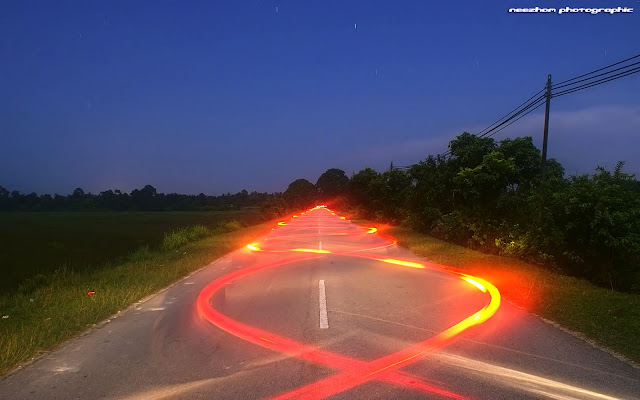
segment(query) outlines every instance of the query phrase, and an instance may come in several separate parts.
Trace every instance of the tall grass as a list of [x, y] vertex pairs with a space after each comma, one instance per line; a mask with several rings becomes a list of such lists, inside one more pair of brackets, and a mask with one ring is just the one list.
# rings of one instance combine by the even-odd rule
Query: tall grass
[[162, 248], [168, 250], [174, 250], [185, 245], [186, 244], [197, 240], [210, 234], [211, 232], [208, 228], [202, 225], [196, 225], [175, 230], [169, 233], [165, 233], [162, 244]]
[[[29, 359], [77, 335], [91, 326], [142, 298], [163, 288], [185, 275], [207, 264], [226, 253], [241, 247], [269, 231], [272, 224], [263, 224], [223, 233], [199, 226], [175, 230], [165, 236], [167, 243], [154, 250], [144, 245], [120, 261], [104, 265], [98, 269], [76, 270], [64, 267], [58, 268], [55, 272], [25, 281], [20, 290], [0, 294], [0, 315], [8, 317], [0, 320], [0, 375]], [[90, 290], [95, 295], [87, 295]]]

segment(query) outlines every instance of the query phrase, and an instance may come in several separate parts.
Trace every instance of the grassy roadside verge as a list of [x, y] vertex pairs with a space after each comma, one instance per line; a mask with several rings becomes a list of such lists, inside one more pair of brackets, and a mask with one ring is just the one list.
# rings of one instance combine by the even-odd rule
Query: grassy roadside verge
[[245, 208], [236, 210], [216, 211], [172, 211], [150, 212], [145, 211], [125, 212], [82, 212], [78, 211], [58, 212], [0, 212], [0, 284], [0, 293], [12, 291], [25, 284], [27, 291], [32, 287], [30, 280], [38, 286], [42, 277], [47, 277], [62, 265], [75, 271], [91, 269], [99, 269], [106, 263], [127, 257], [130, 253], [144, 246], [154, 249], [162, 244], [164, 233], [189, 226], [201, 225], [209, 229], [216, 230], [220, 224], [236, 220], [247, 226], [254, 225], [263, 221], [258, 209]]
[[397, 237], [399, 245], [434, 262], [465, 270], [470, 274], [486, 278], [498, 288], [504, 298], [542, 317], [553, 321], [568, 329], [578, 332], [602, 346], [610, 349], [636, 362], [640, 361], [640, 295], [617, 292], [598, 287], [584, 280], [571, 277], [516, 259], [485, 254], [439, 240], [403, 227], [388, 227], [380, 230], [385, 233]]
[[[223, 233], [219, 232], [201, 239], [203, 232], [185, 230], [165, 237], [165, 245], [155, 252], [144, 247], [133, 253], [124, 261], [115, 265], [108, 265], [98, 270], [77, 272], [61, 269], [51, 276], [47, 282], [27, 294], [18, 292], [0, 295], [0, 315], [9, 317], [0, 319], [0, 377], [18, 365], [59, 344], [80, 334], [90, 326], [123, 309], [138, 300], [167, 286], [181, 277], [242, 246], [269, 231], [273, 224], [268, 223]], [[87, 295], [88, 290], [95, 291], [95, 295]]]

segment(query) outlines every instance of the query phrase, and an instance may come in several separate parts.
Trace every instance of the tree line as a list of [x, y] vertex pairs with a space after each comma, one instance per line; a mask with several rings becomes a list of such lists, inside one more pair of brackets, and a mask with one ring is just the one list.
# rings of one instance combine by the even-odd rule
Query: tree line
[[173, 193], [167, 194], [159, 193], [152, 185], [147, 185], [140, 189], [135, 189], [129, 193], [118, 190], [108, 190], [95, 194], [87, 193], [81, 188], [76, 188], [70, 195], [48, 194], [39, 195], [35, 193], [24, 194], [14, 190], [10, 192], [0, 185], [0, 211], [145, 211], [185, 211], [208, 210], [226, 210], [247, 207], [258, 207], [277, 194], [250, 192], [243, 190], [234, 194], [229, 193], [218, 196], [211, 196], [201, 193], [197, 195], [189, 195]]
[[275, 216], [284, 213], [288, 209], [303, 209], [321, 201], [336, 209], [351, 209], [363, 218], [391, 224], [402, 224], [420, 232], [486, 252], [519, 257], [551, 267], [572, 275], [586, 278], [597, 284], [619, 290], [640, 290], [640, 183], [633, 174], [624, 173], [622, 161], [610, 172], [598, 166], [595, 173], [566, 177], [562, 165], [554, 159], [547, 160], [546, 180], [541, 182], [541, 153], [529, 136], [499, 141], [463, 133], [449, 143], [450, 157], [431, 156], [405, 170], [390, 168], [382, 173], [366, 167], [348, 178], [342, 169], [329, 169], [314, 184], [302, 178], [292, 182], [283, 194], [270, 199], [262, 206], [265, 212]]

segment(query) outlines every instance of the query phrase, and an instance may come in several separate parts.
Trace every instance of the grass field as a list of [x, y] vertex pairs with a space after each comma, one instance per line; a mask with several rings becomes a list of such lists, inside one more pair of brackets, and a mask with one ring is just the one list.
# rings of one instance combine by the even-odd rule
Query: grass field
[[[258, 210], [251, 209], [228, 211], [178, 212], [20, 212], [0, 213], [0, 269], [2, 276], [0, 283], [0, 291], [9, 291], [17, 289], [20, 283], [25, 283], [22, 289], [28, 291], [39, 284], [42, 279], [33, 279], [39, 274], [45, 276], [62, 267], [77, 271], [100, 268], [107, 261], [113, 261], [145, 246], [154, 249], [162, 242], [164, 233], [185, 226], [202, 225], [212, 229], [223, 221], [237, 220], [247, 225], [255, 224], [261, 220]], [[30, 283], [24, 281], [31, 278]]]
[[452, 267], [487, 279], [497, 287], [505, 299], [538, 315], [555, 322], [566, 328], [580, 333], [599, 344], [627, 357], [636, 362], [640, 362], [640, 304], [640, 295], [618, 292], [596, 286], [585, 280], [563, 275], [543, 267], [527, 263], [517, 259], [484, 254], [400, 227], [388, 227], [380, 230], [397, 238], [398, 244], [434, 262]]
[[[248, 243], [272, 230], [273, 222], [239, 229], [238, 224], [227, 224], [221, 229], [207, 229], [202, 226], [184, 228], [162, 237], [161, 244], [152, 249], [143, 247], [116, 262], [103, 263], [100, 268], [72, 270], [63, 268], [49, 274], [46, 280], [28, 292], [22, 291], [0, 292], [0, 314], [7, 317], [0, 320], [0, 376], [33, 357], [74, 337], [114, 313], [174, 282], [183, 276], [208, 264], [215, 259]], [[138, 220], [148, 218], [154, 221], [161, 217], [138, 216]], [[130, 222], [129, 229], [133, 231], [142, 229]], [[87, 290], [95, 290], [95, 295], [87, 296]], [[236, 229], [231, 232], [224, 232], [230, 229]]]

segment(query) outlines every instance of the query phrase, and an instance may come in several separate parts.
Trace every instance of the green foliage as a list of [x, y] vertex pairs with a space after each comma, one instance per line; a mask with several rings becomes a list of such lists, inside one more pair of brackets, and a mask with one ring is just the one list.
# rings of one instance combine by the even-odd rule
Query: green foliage
[[349, 179], [343, 170], [332, 168], [322, 174], [318, 179], [316, 183], [316, 187], [321, 201], [325, 202], [334, 198], [345, 194], [349, 183]]
[[[162, 243], [162, 248], [166, 250], [175, 250], [189, 243], [204, 237], [210, 234], [210, 230], [202, 225], [192, 226], [178, 229], [168, 233], [165, 233]], [[221, 224], [223, 230], [235, 221], [232, 221]]]
[[521, 257], [576, 276], [584, 277], [600, 285], [623, 290], [640, 290], [640, 185], [634, 176], [622, 172], [623, 162], [611, 172], [598, 168], [594, 176], [584, 175], [565, 178], [563, 166], [554, 159], [547, 160], [546, 179], [542, 185], [540, 153], [530, 137], [503, 140], [497, 144], [492, 138], [480, 138], [465, 132], [449, 143], [452, 157], [430, 156], [407, 171], [391, 170], [382, 173], [366, 168], [352, 176], [349, 186], [350, 195], [361, 217], [392, 223], [403, 222], [414, 229], [440, 238], [487, 252]]
[[472, 168], [478, 165], [482, 162], [483, 157], [493, 151], [497, 147], [493, 138], [480, 138], [470, 133], [464, 132], [449, 143], [449, 148], [453, 157], [452, 161], [460, 168]]
[[[222, 223], [219, 225], [219, 229], [223, 232], [232, 232], [243, 228], [244, 226], [240, 221], [236, 220], [231, 220]], [[206, 236], [206, 233], [205, 235], [202, 236]]]
[[365, 168], [352, 176], [349, 185], [349, 191], [354, 202], [358, 205], [360, 210], [359, 213], [365, 218], [373, 218], [376, 207], [378, 193], [380, 192], [381, 182], [380, 175], [374, 170], [370, 168]]
[[198, 195], [186, 195], [174, 193], [167, 194], [159, 193], [152, 185], [146, 185], [141, 189], [134, 189], [130, 194], [124, 193], [117, 189], [104, 191], [96, 195], [86, 192], [81, 188], [76, 188], [69, 196], [43, 194], [39, 196], [35, 193], [25, 195], [15, 190], [11, 192], [0, 186], [0, 211], [147, 211], [179, 211], [226, 210], [244, 207], [258, 207], [277, 194], [260, 193], [243, 190], [235, 194], [228, 193], [217, 196], [209, 196], [202, 193]]
[[317, 199], [317, 191], [315, 185], [305, 179], [297, 179], [289, 185], [287, 189], [284, 193], [284, 197], [289, 207], [296, 210], [300, 210], [312, 207]]
[[283, 198], [281, 196], [277, 197], [273, 197], [266, 201], [261, 207], [261, 213], [264, 219], [267, 220], [278, 218], [285, 216], [287, 212], [287, 204]]
[[[99, 268], [78, 270], [63, 267], [25, 281], [20, 291], [0, 291], [0, 311], [10, 317], [0, 322], [0, 376], [18, 365], [79, 335], [89, 327], [127, 307], [133, 303], [154, 293], [217, 258], [244, 245], [265, 234], [271, 229], [271, 224], [264, 224], [229, 233], [210, 236], [187, 245], [180, 251], [142, 247], [125, 259], [115, 260]], [[87, 290], [94, 290], [96, 295], [88, 296]], [[192, 231], [194, 235], [203, 230], [199, 228]], [[136, 228], [131, 222], [128, 229]]]
[[336, 211], [340, 213], [344, 213], [349, 211], [350, 209], [351, 203], [347, 197], [345, 196], [339, 196], [334, 198], [325, 204], [329, 207], [329, 208]]
[[402, 222], [408, 218], [407, 207], [412, 185], [411, 177], [407, 172], [399, 170], [389, 170], [382, 173], [378, 173], [369, 167], [353, 175], [349, 186], [352, 198], [359, 207], [359, 213], [361, 217], [379, 220], [384, 222], [395, 223]]
[[640, 196], [634, 191], [635, 177], [622, 172], [623, 163], [619, 163], [612, 174], [602, 168], [598, 168], [596, 174], [592, 176], [584, 175], [571, 177], [564, 191], [554, 193], [552, 210], [556, 219], [564, 228], [562, 264], [573, 273], [589, 277], [599, 283], [621, 288], [629, 288], [635, 284], [639, 289], [640, 277]]

